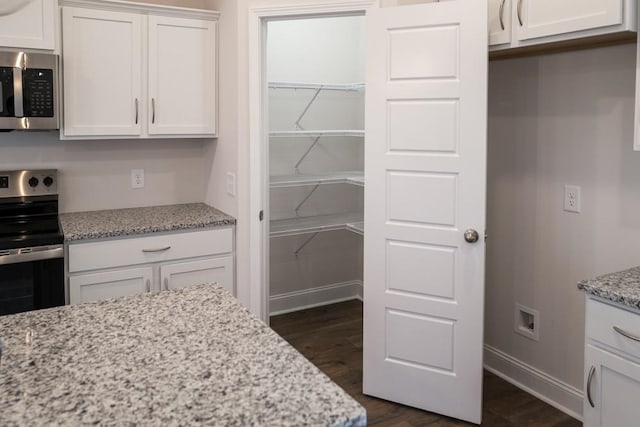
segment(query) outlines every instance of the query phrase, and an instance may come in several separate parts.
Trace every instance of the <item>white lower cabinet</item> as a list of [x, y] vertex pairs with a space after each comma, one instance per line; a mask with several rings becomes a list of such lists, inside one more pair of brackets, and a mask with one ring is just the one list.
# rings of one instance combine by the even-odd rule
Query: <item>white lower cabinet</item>
[[606, 303], [590, 298], [587, 303], [584, 391], [584, 426], [589, 427], [624, 427], [640, 425], [640, 312]]
[[640, 421], [640, 364], [610, 352], [601, 349], [592, 345], [588, 345], [586, 351], [585, 365], [587, 369], [586, 381], [589, 382], [589, 387], [585, 387], [586, 392], [584, 416], [584, 426], [623, 427], [639, 425]]
[[134, 295], [146, 292], [158, 292], [215, 282], [234, 294], [234, 284], [233, 227], [195, 231], [96, 241], [86, 241], [68, 244], [68, 264], [69, 304], [76, 304]]
[[162, 288], [164, 290], [177, 289], [192, 286], [199, 283], [216, 282], [228, 290], [233, 293], [233, 258], [229, 256], [200, 260], [174, 263], [160, 266], [160, 273]]
[[135, 295], [151, 291], [151, 283], [153, 276], [153, 269], [149, 267], [138, 268], [110, 271], [105, 272], [79, 275], [70, 277], [69, 283], [70, 295], [70, 303], [73, 304], [96, 301]]

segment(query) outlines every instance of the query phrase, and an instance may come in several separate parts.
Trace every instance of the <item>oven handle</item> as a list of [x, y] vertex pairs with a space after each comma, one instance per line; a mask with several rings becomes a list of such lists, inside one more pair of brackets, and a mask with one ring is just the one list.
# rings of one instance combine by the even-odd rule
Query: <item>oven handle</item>
[[43, 250], [38, 250], [31, 252], [5, 255], [0, 257], [0, 266], [5, 265], [46, 260], [51, 259], [62, 258], [64, 254], [63, 245], [59, 245], [57, 246], [53, 246]]

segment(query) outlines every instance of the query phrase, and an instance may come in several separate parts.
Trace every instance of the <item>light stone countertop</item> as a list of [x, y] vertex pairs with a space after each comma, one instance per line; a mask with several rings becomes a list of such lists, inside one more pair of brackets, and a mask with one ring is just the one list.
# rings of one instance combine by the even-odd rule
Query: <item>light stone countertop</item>
[[128, 236], [159, 232], [164, 232], [230, 225], [236, 224], [235, 218], [204, 203], [183, 204], [95, 211], [60, 214], [60, 221], [64, 236], [66, 241], [70, 241]]
[[607, 300], [636, 309], [640, 309], [640, 266], [619, 272], [604, 275], [591, 279], [578, 282], [578, 288], [589, 294], [594, 295]]
[[61, 307], [0, 317], [0, 334], [5, 342], [0, 367], [0, 422], [3, 426], [42, 425], [150, 425], [281, 426], [366, 426], [366, 410], [268, 327], [243, 308], [228, 292], [217, 285], [210, 284], [95, 303]]

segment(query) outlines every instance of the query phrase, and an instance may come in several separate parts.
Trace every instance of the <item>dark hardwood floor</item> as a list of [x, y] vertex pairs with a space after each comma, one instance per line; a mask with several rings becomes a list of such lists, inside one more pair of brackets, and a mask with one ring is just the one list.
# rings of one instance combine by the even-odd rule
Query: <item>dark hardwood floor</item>
[[[362, 387], [362, 304], [358, 301], [350, 301], [342, 303], [271, 317], [271, 327], [367, 409], [369, 425], [402, 427], [417, 426], [463, 426], [471, 424], [363, 395]], [[486, 371], [484, 375], [483, 416], [483, 426], [523, 426], [558, 427], [581, 426], [580, 422]]]

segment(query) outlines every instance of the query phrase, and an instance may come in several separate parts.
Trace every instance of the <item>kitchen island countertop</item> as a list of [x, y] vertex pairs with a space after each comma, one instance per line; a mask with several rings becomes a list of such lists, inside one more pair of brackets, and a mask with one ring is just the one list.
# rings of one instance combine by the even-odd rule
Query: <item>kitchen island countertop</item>
[[95, 303], [61, 307], [0, 317], [0, 335], [5, 343], [0, 366], [0, 415], [3, 425], [70, 425], [89, 424], [112, 425], [337, 426], [366, 426], [366, 412], [361, 406], [267, 326], [252, 315], [221, 287], [210, 284]]
[[231, 225], [236, 223], [235, 218], [219, 210], [204, 203], [182, 204], [94, 211], [66, 213], [60, 215], [60, 222], [66, 241], [71, 241], [131, 236], [149, 233], [164, 232]]
[[621, 271], [604, 275], [591, 279], [580, 281], [577, 287], [589, 294], [635, 309], [640, 309], [640, 266]]

